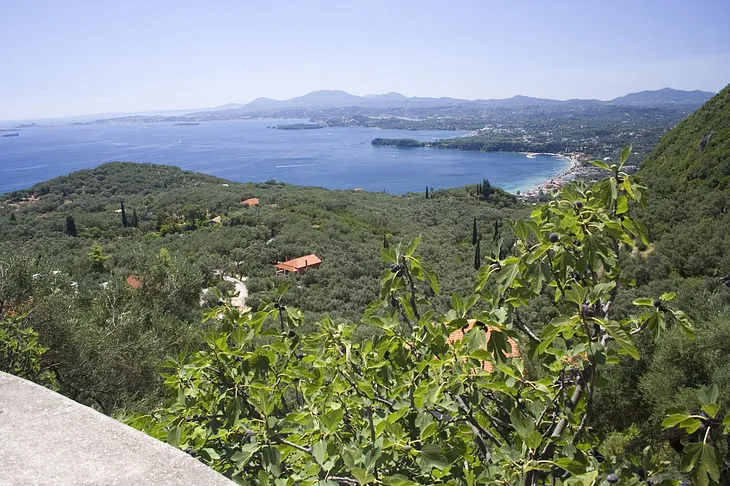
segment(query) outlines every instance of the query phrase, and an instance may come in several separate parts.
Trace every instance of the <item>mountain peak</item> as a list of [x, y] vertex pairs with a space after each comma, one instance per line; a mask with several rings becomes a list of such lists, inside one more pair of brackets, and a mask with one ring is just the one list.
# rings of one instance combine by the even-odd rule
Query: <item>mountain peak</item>
[[658, 90], [646, 90], [629, 94], [614, 99], [609, 102], [616, 104], [650, 104], [677, 103], [682, 104], [686, 103], [693, 104], [700, 104], [706, 102], [715, 95], [715, 93], [697, 90], [692, 91], [678, 90], [666, 87]]

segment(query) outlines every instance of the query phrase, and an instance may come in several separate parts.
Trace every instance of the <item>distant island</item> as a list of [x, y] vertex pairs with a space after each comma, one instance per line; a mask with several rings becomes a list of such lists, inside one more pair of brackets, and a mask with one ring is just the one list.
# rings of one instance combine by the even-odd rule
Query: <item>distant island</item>
[[296, 124], [278, 125], [271, 128], [283, 130], [298, 130], [317, 129], [325, 128], [325, 124], [315, 123], [300, 123]]
[[196, 126], [201, 124], [198, 122], [180, 122], [178, 123], [174, 123], [173, 126]]

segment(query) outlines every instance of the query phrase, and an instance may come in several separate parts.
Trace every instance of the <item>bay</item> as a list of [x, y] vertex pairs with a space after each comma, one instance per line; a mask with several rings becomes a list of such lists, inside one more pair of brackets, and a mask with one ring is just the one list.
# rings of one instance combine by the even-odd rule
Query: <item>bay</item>
[[254, 119], [202, 123], [198, 125], [178, 125], [163, 123], [141, 124], [73, 125], [21, 129], [18, 137], [0, 138], [0, 194], [29, 187], [38, 182], [110, 161], [146, 162], [179, 166], [184, 169], [202, 172], [239, 182], [275, 180], [300, 185], [320, 186], [331, 189], [361, 189], [399, 194], [424, 190], [426, 186], [437, 188], [452, 188], [477, 183], [486, 177], [494, 185], [511, 192], [528, 189], [566, 169], [570, 165], [565, 159], [544, 155], [528, 158], [524, 154], [501, 152], [478, 152], [425, 148], [373, 147], [372, 138], [412, 138], [422, 141], [461, 136], [466, 132], [384, 130], [372, 128], [348, 127], [299, 130], [277, 130], [266, 127], [280, 124], [301, 123], [307, 120]]

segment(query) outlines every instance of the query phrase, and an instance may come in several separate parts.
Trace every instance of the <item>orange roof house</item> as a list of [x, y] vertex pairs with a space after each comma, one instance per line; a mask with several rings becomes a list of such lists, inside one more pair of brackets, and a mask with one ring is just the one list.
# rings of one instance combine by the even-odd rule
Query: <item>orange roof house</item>
[[[466, 327], [452, 332], [447, 340], [448, 345], [463, 339], [464, 335], [474, 327], [476, 320], [470, 319]], [[511, 337], [507, 338], [509, 345], [510, 343], [511, 350], [506, 353], [506, 358], [520, 358], [520, 353], [517, 344]], [[503, 332], [495, 327], [488, 326], [486, 333], [486, 339], [485, 350], [488, 350], [488, 343], [493, 332]], [[494, 367], [492, 363], [488, 361], [482, 361], [482, 369], [488, 372], [493, 371]]]
[[309, 254], [309, 255], [278, 263], [275, 266], [278, 275], [288, 272], [304, 273], [309, 268], [313, 268], [317, 267], [322, 263], [321, 259], [314, 254]]
[[135, 275], [131, 275], [127, 277], [127, 282], [130, 287], [134, 289], [138, 289], [141, 287], [142, 283], [142, 277], [136, 276]]
[[259, 206], [259, 199], [257, 198], [250, 198], [240, 202], [240, 204], [244, 206], [251, 207]]

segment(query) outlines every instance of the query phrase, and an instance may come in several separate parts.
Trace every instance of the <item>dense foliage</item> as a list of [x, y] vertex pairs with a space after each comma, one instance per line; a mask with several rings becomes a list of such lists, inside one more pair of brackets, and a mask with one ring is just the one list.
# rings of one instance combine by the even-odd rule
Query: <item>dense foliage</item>
[[[641, 461], [633, 463], [626, 457], [605, 458], [596, 451], [599, 441], [589, 427], [596, 388], [603, 384], [599, 369], [619, 362], [621, 354], [640, 359], [633, 340], [644, 331], [657, 339], [670, 324], [693, 333], [685, 314], [671, 307], [672, 294], [633, 301], [639, 312], [618, 322], [611, 311], [619, 286], [627, 285], [619, 260], [619, 248], [645, 238], [641, 223], [627, 216], [629, 200], [641, 200], [643, 190], [617, 167], [612, 177], [590, 186], [568, 186], [549, 204], [534, 210], [529, 221], [517, 221], [512, 228], [517, 236], [516, 253], [479, 270], [471, 295], [452, 294], [450, 310], [442, 314], [433, 311], [426, 294], [440, 292], [436, 277], [415, 253], [419, 241], [380, 252], [387, 266], [382, 273], [380, 298], [367, 308], [362, 322], [379, 330], [371, 339], [355, 340], [357, 326], [324, 318], [311, 333], [298, 332], [303, 320], [299, 310], [282, 303], [283, 292], [256, 313], [241, 313], [229, 308], [212, 311], [207, 318], [222, 318], [218, 331], [208, 334], [204, 350], [166, 363], [165, 376], [171, 399], [164, 409], [130, 419], [133, 424], [186, 450], [243, 484], [433, 484], [593, 484], [602, 479], [630, 484], [661, 475], [663, 467], [647, 448]], [[559, 313], [537, 336], [518, 316], [517, 310], [550, 288], [555, 292], [553, 305]], [[509, 339], [521, 339], [528, 360], [513, 356]], [[708, 484], [701, 479], [710, 461], [699, 459], [692, 462], [699, 484]], [[453, 342], [449, 335], [460, 331], [464, 337]], [[696, 419], [687, 416], [670, 425]], [[714, 418], [720, 408], [716, 405], [709, 414]]]
[[[427, 201], [421, 195], [393, 196], [386, 194], [298, 187], [278, 183], [240, 184], [164, 166], [113, 163], [48, 181], [27, 190], [6, 195], [0, 206], [0, 238], [3, 254], [25, 260], [24, 273], [29, 281], [34, 273], [64, 281], [56, 293], [49, 292], [53, 281], [38, 277], [35, 290], [22, 303], [25, 310], [35, 309], [28, 318], [48, 351], [45, 362], [55, 367], [63, 393], [109, 411], [125, 406], [138, 407], [140, 399], [153, 398], [160, 385], [154, 369], [167, 356], [199, 343], [202, 289], [233, 290], [222, 276], [245, 276], [249, 294], [247, 305], [255, 308], [272, 293], [275, 262], [315, 252], [325, 261], [317, 271], [287, 277], [296, 281], [287, 298], [307, 312], [309, 324], [325, 312], [354, 321], [377, 293], [380, 268], [377, 255], [385, 240], [394, 243], [422, 235], [429, 240], [423, 246], [424, 254], [438, 263], [435, 268], [449, 280], [443, 284], [450, 293], [469, 284], [473, 266], [471, 223], [477, 217], [480, 235], [491, 241], [495, 221], [524, 214], [514, 197], [494, 189], [489, 205], [479, 200], [474, 187], [444, 191], [432, 190]], [[218, 303], [212, 292], [202, 296], [202, 308]], [[240, 203], [251, 196], [261, 199], [259, 207], [246, 207]], [[143, 286], [133, 290], [126, 281], [131, 274], [139, 278]], [[208, 224], [214, 215], [223, 217], [220, 224]], [[127, 214], [127, 228], [123, 224], [121, 201]], [[449, 299], [439, 298], [437, 304], [444, 309]]]
[[642, 167], [641, 174], [644, 182], [652, 188], [651, 203], [643, 216], [651, 227], [659, 251], [669, 259], [668, 266], [684, 277], [697, 276], [709, 276], [720, 277], [730, 273], [730, 159], [730, 85], [709, 102], [664, 137]]

